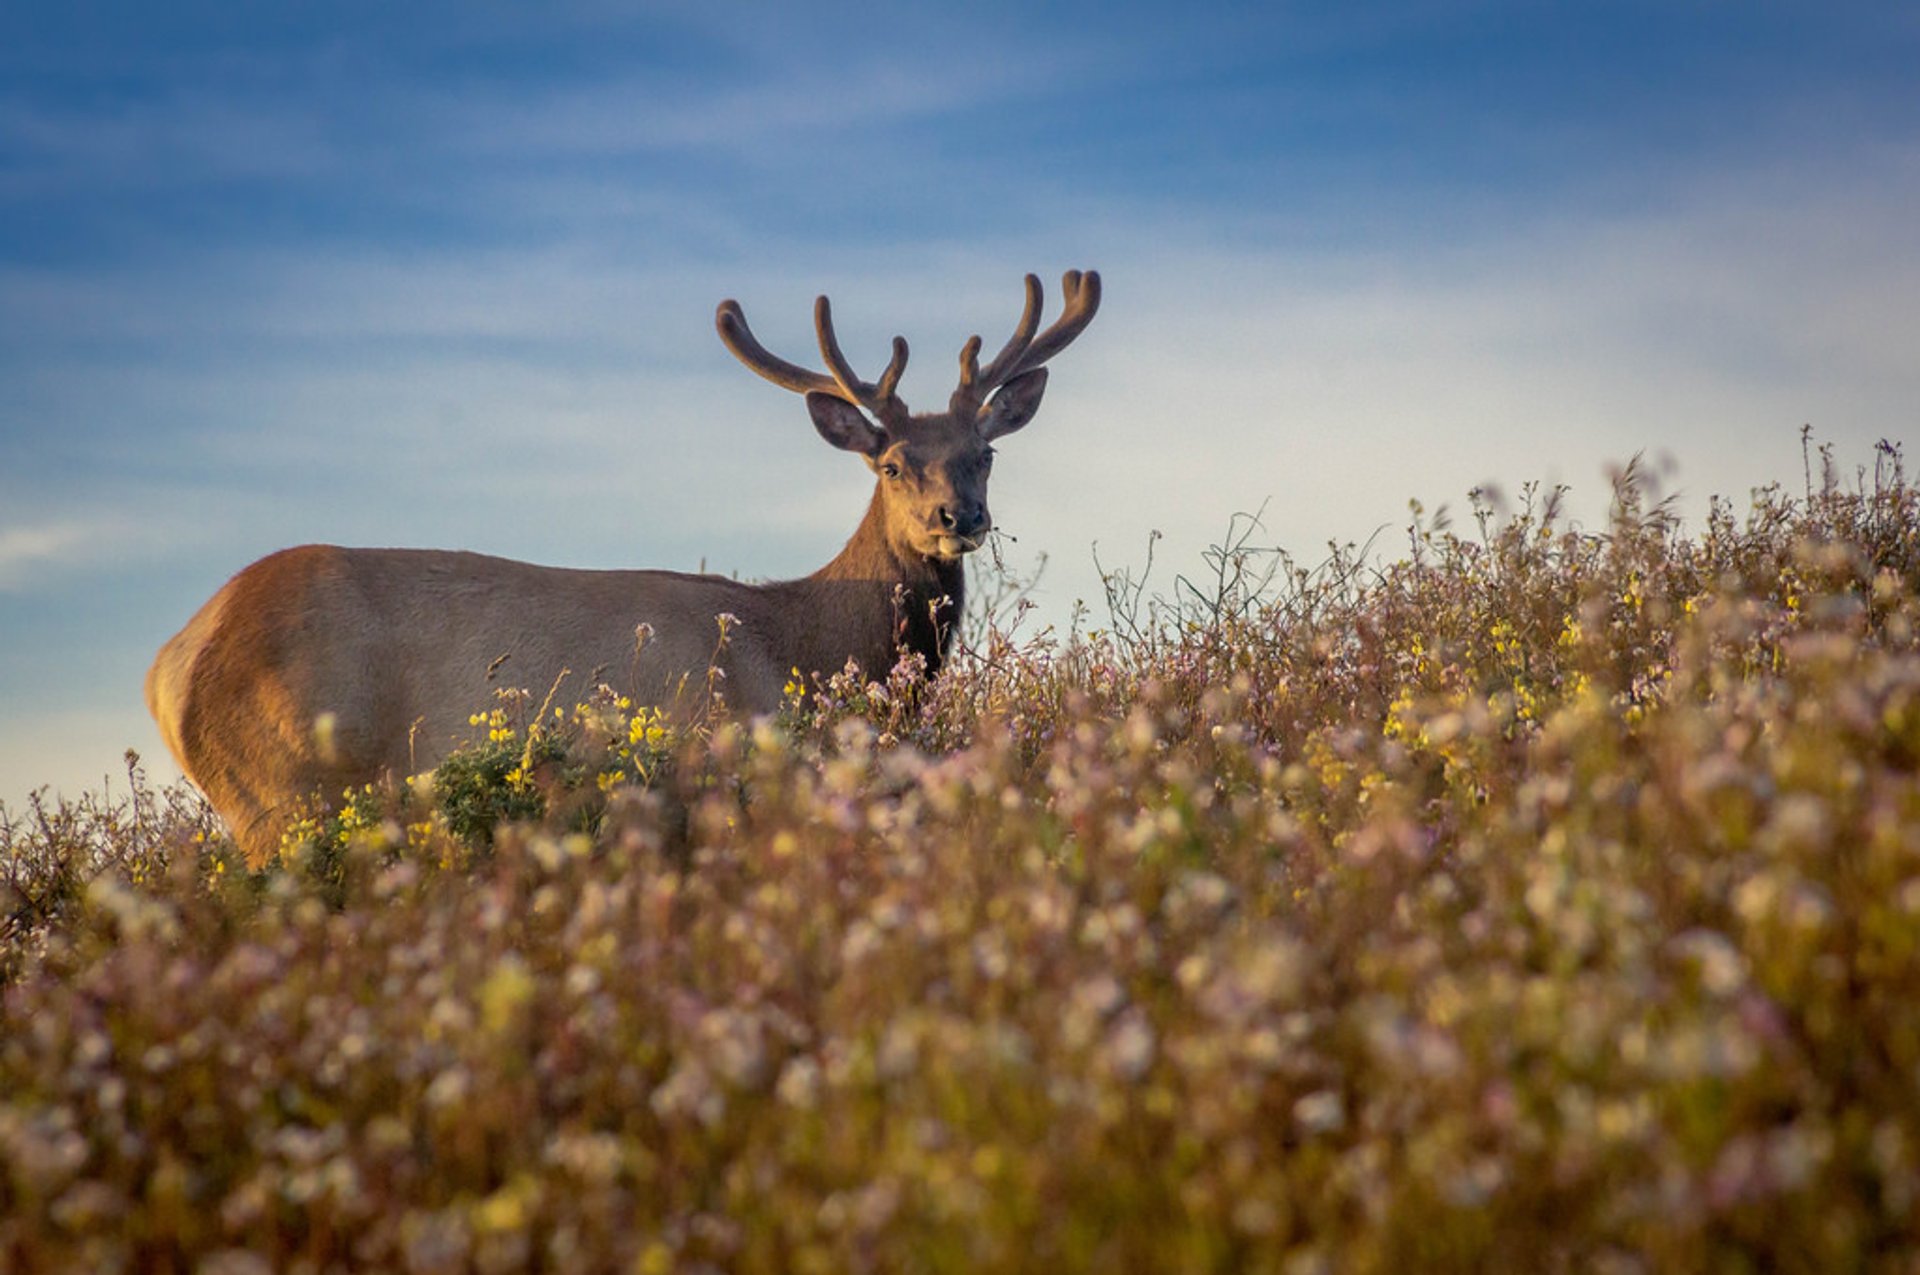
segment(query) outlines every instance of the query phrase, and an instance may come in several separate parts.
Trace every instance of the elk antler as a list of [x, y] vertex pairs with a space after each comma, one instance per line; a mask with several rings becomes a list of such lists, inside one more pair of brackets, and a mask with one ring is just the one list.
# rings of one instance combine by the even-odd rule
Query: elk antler
[[798, 366], [768, 352], [753, 335], [737, 300], [722, 301], [716, 313], [716, 326], [723, 343], [749, 368], [771, 382], [796, 392], [830, 394], [864, 409], [885, 425], [894, 425], [908, 416], [908, 408], [895, 392], [909, 355], [905, 338], [894, 336], [891, 361], [877, 384], [860, 381], [848, 363], [834, 334], [828, 297], [818, 297], [814, 314], [821, 352], [831, 372], [830, 376]]
[[960, 356], [960, 382], [951, 399], [951, 409], [956, 415], [977, 416], [990, 393], [1022, 373], [1044, 364], [1071, 343], [1094, 317], [1100, 303], [1100, 278], [1096, 271], [1067, 271], [1062, 279], [1063, 313], [1037, 340], [1034, 336], [1044, 304], [1041, 283], [1036, 275], [1026, 275], [1026, 307], [1012, 337], [984, 370], [977, 363], [982, 338], [975, 334], [964, 346]]

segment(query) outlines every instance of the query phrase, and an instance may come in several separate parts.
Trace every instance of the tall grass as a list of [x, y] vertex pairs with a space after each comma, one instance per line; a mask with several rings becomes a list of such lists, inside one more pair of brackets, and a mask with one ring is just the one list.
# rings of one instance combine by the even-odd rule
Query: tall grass
[[1612, 1270], [1915, 1269], [1920, 1154], [1920, 499], [1889, 445], [1868, 472], [1761, 491], [1691, 535], [1626, 471], [1604, 530], [1567, 526], [1553, 491], [1473, 500], [1464, 532], [1417, 511], [1399, 562], [1345, 548], [1311, 569], [1259, 547], [1249, 520], [1165, 598], [1114, 576], [1109, 614], [1066, 635], [991, 627], [933, 684], [842, 675], [795, 687], [780, 719], [659, 735], [611, 695], [552, 723], [500, 721], [502, 761], [467, 794], [520, 793], [535, 819], [458, 827], [441, 786], [368, 796], [251, 875], [188, 797], [149, 792], [0, 819], [9, 891], [0, 1022], [0, 1268], [176, 1270]]

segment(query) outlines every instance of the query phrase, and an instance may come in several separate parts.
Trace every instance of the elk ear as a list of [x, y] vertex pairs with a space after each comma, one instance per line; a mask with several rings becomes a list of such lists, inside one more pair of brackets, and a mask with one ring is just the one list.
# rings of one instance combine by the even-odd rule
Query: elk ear
[[816, 429], [825, 440], [837, 448], [873, 456], [884, 450], [888, 440], [885, 431], [870, 422], [856, 406], [834, 395], [816, 391], [806, 393], [806, 402]]
[[1033, 369], [1013, 378], [995, 394], [978, 419], [977, 428], [982, 437], [989, 441], [1020, 429], [1033, 418], [1041, 402], [1047, 382], [1047, 369], [1043, 367]]

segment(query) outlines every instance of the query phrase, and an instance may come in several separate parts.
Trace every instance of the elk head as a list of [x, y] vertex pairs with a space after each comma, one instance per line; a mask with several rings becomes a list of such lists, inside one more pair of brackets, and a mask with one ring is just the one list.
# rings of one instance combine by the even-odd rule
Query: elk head
[[1043, 364], [1071, 343], [1093, 318], [1101, 299], [1098, 273], [1070, 271], [1063, 278], [1064, 312], [1047, 331], [1036, 336], [1044, 299], [1039, 278], [1026, 275], [1026, 308], [1013, 336], [984, 369], [977, 363], [982, 339], [973, 335], [960, 352], [960, 380], [945, 412], [912, 414], [896, 390], [909, 354], [905, 339], [895, 336], [891, 361], [876, 383], [863, 382], [854, 374], [835, 337], [828, 298], [818, 297], [814, 316], [821, 353], [830, 373], [815, 372], [770, 354], [754, 337], [736, 300], [721, 303], [715, 319], [722, 342], [750, 369], [776, 384], [803, 394], [817, 431], [833, 446], [862, 455], [878, 477], [876, 502], [891, 549], [901, 556], [952, 562], [981, 546], [992, 527], [986, 496], [995, 440], [1026, 425], [1037, 411], [1048, 379]]

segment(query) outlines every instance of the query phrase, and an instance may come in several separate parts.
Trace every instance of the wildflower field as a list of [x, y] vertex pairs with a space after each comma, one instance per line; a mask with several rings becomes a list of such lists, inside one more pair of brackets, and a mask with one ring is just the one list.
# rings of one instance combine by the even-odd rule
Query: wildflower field
[[1398, 560], [1345, 548], [1311, 570], [1254, 547], [1248, 521], [1163, 599], [1116, 575], [1106, 617], [1066, 634], [981, 625], [940, 678], [796, 680], [779, 719], [676, 727], [608, 692], [557, 709], [537, 687], [476, 708], [476, 743], [428, 782], [364, 794], [302, 828], [272, 865], [244, 864], [194, 796], [132, 780], [124, 792], [0, 813], [0, 1271], [1410, 1271], [1920, 1271], [1920, 496], [1886, 445], [1865, 471], [1814, 473], [1683, 527], [1624, 474], [1606, 527], [1573, 528], [1539, 491], [1506, 509], [1476, 498], [1464, 528], [1416, 515]]

